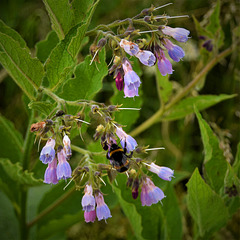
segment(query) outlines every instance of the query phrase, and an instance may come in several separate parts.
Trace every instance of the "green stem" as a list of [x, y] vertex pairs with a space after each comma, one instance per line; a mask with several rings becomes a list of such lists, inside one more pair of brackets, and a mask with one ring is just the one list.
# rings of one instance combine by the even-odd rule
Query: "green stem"
[[[28, 231], [26, 218], [27, 204], [27, 198], [28, 190], [26, 187], [26, 186], [21, 185], [20, 190], [20, 204], [21, 208], [20, 217], [19, 222], [20, 220], [20, 225], [21, 239], [24, 240], [28, 239]], [[31, 111], [31, 113], [27, 130], [24, 143], [23, 150], [23, 155], [21, 160], [22, 164], [23, 170], [28, 170], [29, 165], [30, 153], [33, 143], [33, 134], [30, 133], [30, 127], [33, 122], [34, 118], [34, 111]]]
[[57, 207], [68, 198], [75, 192], [75, 187], [72, 187], [68, 192], [64, 194], [52, 204], [49, 206], [38, 215], [37, 217], [27, 224], [28, 229], [32, 227], [34, 225], [40, 220], [53, 210]]
[[91, 153], [91, 152], [87, 150], [74, 145], [71, 145], [71, 149], [80, 153], [84, 155], [90, 155]]
[[177, 103], [190, 92], [205, 75], [222, 59], [226, 57], [230, 54], [231, 54], [233, 50], [233, 46], [231, 46], [231, 47], [222, 52], [212, 59], [202, 70], [192, 81], [167, 104], [164, 109], [161, 108], [153, 115], [147, 120], [140, 125], [131, 132], [130, 135], [135, 136], [139, 134], [144, 131], [157, 122], [159, 122], [163, 114], [173, 106]]

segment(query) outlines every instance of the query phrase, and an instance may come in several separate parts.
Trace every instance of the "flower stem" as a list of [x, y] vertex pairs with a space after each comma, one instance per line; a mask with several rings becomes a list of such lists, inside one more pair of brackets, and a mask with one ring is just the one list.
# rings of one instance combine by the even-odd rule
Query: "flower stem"
[[[21, 209], [19, 223], [20, 221], [20, 225], [21, 239], [24, 240], [28, 239], [28, 230], [26, 220], [27, 202], [27, 198], [28, 190], [26, 187], [26, 186], [21, 185], [20, 188], [20, 203]], [[34, 111], [31, 111], [31, 113], [27, 130], [26, 129], [26, 134], [23, 149], [23, 153], [21, 161], [22, 163], [23, 171], [28, 170], [29, 165], [30, 153], [31, 149], [33, 145], [33, 134], [31, 134], [29, 130], [32, 123], [33, 123], [34, 117]]]
[[27, 224], [28, 229], [30, 228], [40, 220], [54, 209], [57, 207], [69, 197], [74, 193], [75, 189], [73, 186], [67, 193], [63, 194], [63, 195], [44, 210], [34, 219]]
[[157, 122], [159, 122], [163, 114], [182, 99], [184, 97], [188, 94], [207, 73], [222, 59], [226, 57], [230, 54], [231, 54], [233, 50], [233, 46], [231, 46], [231, 47], [225, 50], [212, 59], [202, 70], [187, 86], [183, 88], [183, 90], [176, 95], [164, 108], [160, 108], [157, 112], [144, 122], [136, 128], [130, 133], [130, 135], [135, 136], [141, 133], [150, 127]]

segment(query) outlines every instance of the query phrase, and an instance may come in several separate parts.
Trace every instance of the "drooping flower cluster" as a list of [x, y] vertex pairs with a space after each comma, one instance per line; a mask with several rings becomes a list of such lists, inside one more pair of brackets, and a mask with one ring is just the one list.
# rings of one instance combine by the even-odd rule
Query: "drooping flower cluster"
[[57, 184], [59, 180], [64, 179], [71, 178], [72, 172], [71, 167], [67, 160], [69, 160], [72, 154], [71, 153], [70, 140], [69, 138], [66, 134], [63, 139], [63, 143], [64, 147], [63, 148], [60, 144], [57, 150], [57, 155], [56, 157], [55, 150], [55, 141], [53, 138], [49, 138], [46, 144], [42, 149], [40, 155], [40, 159], [44, 164], [48, 164], [48, 166], [45, 172], [44, 178], [44, 182], [50, 184]]
[[93, 195], [93, 190], [92, 185], [86, 184], [84, 192], [86, 192], [85, 193], [82, 199], [82, 205], [84, 213], [84, 217], [86, 222], [94, 222], [97, 216], [98, 220], [98, 221], [103, 220], [105, 220], [112, 217], [110, 211], [110, 210], [104, 201], [103, 194], [98, 190], [95, 191], [95, 198]]
[[[150, 161], [144, 158], [140, 158], [133, 155], [146, 153], [147, 149], [144, 147], [139, 147], [137, 141], [131, 136], [124, 131], [121, 125], [114, 121], [111, 117], [112, 112], [120, 110], [119, 106], [108, 106], [100, 105], [92, 105], [91, 109], [93, 116], [98, 115], [97, 119], [102, 123], [97, 126], [94, 138], [96, 140], [100, 139], [102, 147], [105, 152], [93, 153], [75, 146], [74, 149], [80, 149], [80, 153], [84, 155], [80, 160], [78, 165], [72, 173], [71, 167], [68, 161], [72, 155], [70, 135], [70, 127], [80, 121], [80, 113], [76, 116], [66, 115], [63, 111], [59, 111], [50, 119], [32, 125], [31, 131], [37, 132], [41, 139], [48, 139], [40, 154], [40, 161], [48, 165], [44, 175], [44, 183], [51, 184], [56, 184], [62, 179], [72, 178], [78, 190], [84, 188], [84, 195], [81, 202], [84, 213], [85, 222], [94, 222], [96, 218], [99, 220], [106, 220], [112, 217], [110, 210], [104, 200], [103, 194], [101, 191], [101, 183], [106, 184], [103, 178], [107, 176], [112, 184], [118, 173], [125, 173], [128, 177], [127, 186], [132, 188], [132, 199], [137, 199], [140, 191], [141, 193], [141, 201], [143, 206], [148, 206], [160, 202], [165, 196], [162, 190], [155, 185], [151, 179], [145, 172], [149, 171], [154, 173], [164, 180], [171, 181], [174, 172], [169, 168], [165, 167], [161, 167]], [[94, 155], [103, 156], [103, 163], [97, 163], [94, 159]]]

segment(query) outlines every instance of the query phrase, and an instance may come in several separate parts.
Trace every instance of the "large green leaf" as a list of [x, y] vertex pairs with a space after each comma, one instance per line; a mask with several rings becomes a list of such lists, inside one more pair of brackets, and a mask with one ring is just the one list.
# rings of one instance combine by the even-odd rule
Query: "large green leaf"
[[198, 169], [196, 169], [193, 174], [187, 185], [188, 190], [187, 201], [188, 208], [193, 218], [197, 224], [200, 236], [206, 236], [210, 237], [213, 232], [219, 229], [227, 222], [228, 218], [228, 212], [221, 197], [214, 192], [204, 181], [200, 175]]
[[[134, 232], [137, 239], [144, 239], [142, 236], [142, 228], [143, 230], [142, 224], [142, 220], [141, 216], [137, 211], [136, 206], [132, 203], [130, 203], [123, 198], [121, 192], [121, 191], [118, 187], [114, 186], [114, 190], [118, 197], [119, 201], [124, 213], [127, 217], [129, 220]], [[122, 179], [123, 181], [123, 178]]]
[[179, 206], [177, 198], [172, 185], [170, 182], [168, 187], [164, 192], [164, 193], [167, 197], [167, 199], [162, 207], [164, 215], [165, 222], [164, 227], [165, 225], [165, 232], [166, 236], [165, 239], [172, 239], [177, 240], [177, 239], [181, 240], [182, 238], [182, 231], [183, 233], [182, 224], [182, 215]]
[[20, 47], [25, 48], [27, 48], [26, 43], [22, 37], [21, 38], [20, 34], [13, 29], [8, 26], [1, 20], [0, 21], [0, 32], [3, 33], [4, 33], [10, 37], [11, 37], [16, 41], [19, 43]]
[[48, 78], [49, 86], [52, 90], [57, 90], [61, 85], [67, 78], [68, 74], [72, 72], [75, 65], [77, 55], [79, 51], [87, 29], [90, 23], [92, 16], [97, 5], [99, 1], [96, 2], [92, 7], [85, 22], [79, 24], [72, 28], [61, 42], [54, 48], [46, 62], [45, 66], [46, 68], [46, 77]]
[[19, 162], [18, 162], [14, 164], [8, 159], [2, 158], [0, 158], [0, 164], [5, 171], [8, 176], [14, 181], [17, 183], [15, 184], [21, 184], [27, 186], [35, 186], [43, 184], [41, 179], [36, 179], [33, 177], [33, 173], [31, 173], [27, 171], [23, 171], [22, 167]]
[[223, 151], [219, 148], [219, 142], [217, 138], [214, 134], [212, 130], [205, 120], [202, 117], [196, 108], [195, 107], [195, 112], [197, 117], [201, 132], [202, 141], [203, 141], [205, 155], [204, 159], [205, 171], [207, 179], [207, 181], [213, 189], [217, 192], [222, 188], [224, 184], [224, 180], [227, 169], [227, 163], [223, 155]]
[[[20, 239], [19, 232], [18, 222], [16, 217], [14, 211], [13, 207], [11, 203], [1, 191], [0, 192], [0, 206], [1, 204], [0, 213], [0, 223], [1, 221], [0, 228], [0, 232], [1, 240], [7, 240], [11, 239], [12, 240], [16, 240]], [[14, 232], [13, 230], [14, 228]]]
[[194, 113], [194, 105], [196, 106], [199, 111], [203, 110], [212, 106], [222, 101], [235, 97], [237, 95], [228, 95], [222, 94], [218, 96], [214, 95], [202, 95], [194, 97], [189, 97], [185, 99], [184, 99], [177, 104], [173, 106], [170, 110], [165, 113], [162, 119], [165, 120], [175, 120], [180, 119], [188, 115], [189, 114]]
[[10, 158], [12, 162], [20, 160], [23, 153], [23, 140], [22, 136], [14, 127], [13, 123], [2, 116], [0, 114], [0, 133], [1, 131], [0, 138], [0, 144], [1, 146], [0, 157], [5, 158]]
[[69, 1], [63, 0], [57, 0], [59, 1], [51, 0], [43, 0], [44, 3], [49, 15], [52, 25], [52, 29], [55, 30], [60, 40], [64, 39], [64, 38], [69, 31], [73, 25], [74, 20], [74, 16], [73, 11], [71, 5]]
[[39, 60], [36, 58], [32, 58], [30, 55], [29, 49], [21, 47], [19, 43], [12, 38], [12, 33], [9, 37], [6, 33], [10, 33], [7, 31], [4, 33], [0, 32], [0, 61], [3, 66], [16, 83], [24, 92], [30, 99], [34, 99], [36, 92], [41, 84], [44, 72], [43, 67]]
[[59, 39], [55, 31], [51, 31], [47, 36], [47, 38], [41, 41], [36, 44], [36, 54], [39, 60], [44, 63], [46, 61], [50, 54], [53, 49], [55, 48], [59, 41]]
[[107, 75], [108, 71], [107, 64], [106, 66], [105, 59], [105, 52], [103, 48], [99, 55], [100, 64], [96, 62], [97, 66], [93, 63], [94, 64], [90, 65], [91, 60], [91, 56], [87, 56], [84, 61], [76, 67], [74, 74], [74, 78], [68, 79], [68, 80], [64, 85], [62, 94], [60, 94], [61, 97], [67, 100], [73, 100], [84, 99], [91, 100], [95, 95], [102, 87], [102, 80], [105, 75]]

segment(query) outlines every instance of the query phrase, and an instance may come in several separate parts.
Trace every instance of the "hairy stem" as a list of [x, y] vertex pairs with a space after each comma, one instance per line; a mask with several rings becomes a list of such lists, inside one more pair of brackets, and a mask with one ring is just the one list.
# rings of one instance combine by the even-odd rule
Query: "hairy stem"
[[184, 97], [188, 94], [207, 73], [222, 59], [226, 57], [230, 54], [232, 53], [233, 49], [232, 45], [231, 47], [222, 52], [212, 59], [202, 70], [187, 86], [183, 88], [183, 90], [176, 95], [164, 108], [165, 109], [160, 108], [157, 112], [144, 122], [136, 128], [130, 133], [133, 137], [141, 133], [150, 127], [157, 122], [159, 122], [163, 114], [182, 99]]

